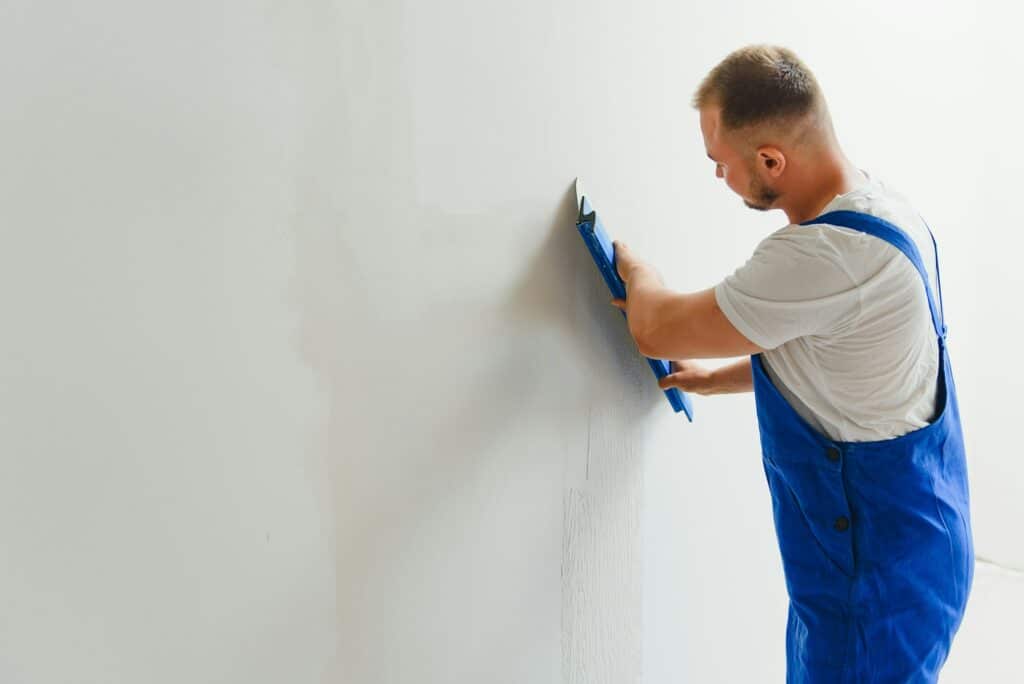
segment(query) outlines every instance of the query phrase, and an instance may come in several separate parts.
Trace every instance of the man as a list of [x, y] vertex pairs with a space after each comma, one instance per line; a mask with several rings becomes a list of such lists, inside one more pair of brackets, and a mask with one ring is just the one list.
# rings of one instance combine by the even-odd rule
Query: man
[[[667, 290], [656, 272], [616, 241], [616, 263], [628, 296], [612, 303], [627, 312], [630, 331], [642, 354], [653, 358], [681, 359], [659, 384], [702, 394], [753, 391], [767, 481], [790, 602], [786, 639], [788, 682], [841, 683], [935, 682], [962, 618], [974, 572], [964, 445], [955, 386], [948, 354], [934, 238], [906, 199], [849, 161], [838, 144], [824, 96], [813, 74], [795, 54], [782, 47], [755, 45], [732, 52], [705, 77], [694, 98], [706, 149], [718, 176], [754, 210], [783, 209], [790, 223], [761, 241], [748, 261], [713, 288], [687, 295]], [[732, 357], [750, 355], [735, 364], [708, 371], [688, 359]]]

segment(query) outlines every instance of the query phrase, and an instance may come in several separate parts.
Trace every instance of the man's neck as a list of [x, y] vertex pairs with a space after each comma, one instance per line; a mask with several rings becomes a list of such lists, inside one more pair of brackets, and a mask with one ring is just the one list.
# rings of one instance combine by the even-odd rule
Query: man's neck
[[795, 198], [792, 204], [778, 207], [785, 211], [789, 220], [793, 224], [804, 222], [818, 216], [825, 207], [839, 195], [849, 192], [865, 182], [866, 176], [853, 164], [844, 158], [839, 162], [826, 168], [825, 172], [818, 171], [817, 183], [804, 185], [809, 189], [802, 196]]

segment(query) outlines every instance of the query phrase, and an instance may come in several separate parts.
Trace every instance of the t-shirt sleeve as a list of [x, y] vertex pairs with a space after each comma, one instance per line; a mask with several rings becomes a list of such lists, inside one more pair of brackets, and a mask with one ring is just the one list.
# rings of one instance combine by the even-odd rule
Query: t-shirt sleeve
[[748, 261], [714, 287], [717, 304], [734, 327], [752, 342], [764, 349], [773, 349], [788, 341], [802, 336], [838, 334], [856, 319], [861, 309], [861, 293], [856, 280], [843, 265], [842, 257], [829, 242], [821, 240], [815, 231], [783, 230], [768, 236], [757, 247]]

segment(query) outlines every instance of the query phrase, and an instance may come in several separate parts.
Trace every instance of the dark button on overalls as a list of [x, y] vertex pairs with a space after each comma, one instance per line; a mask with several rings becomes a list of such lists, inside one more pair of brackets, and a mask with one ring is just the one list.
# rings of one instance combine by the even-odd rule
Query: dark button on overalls
[[849, 210], [826, 213], [801, 225], [826, 224], [856, 229], [891, 243], [903, 252], [922, 276], [940, 353], [936, 415], [928, 425], [898, 437], [879, 441], [847, 442], [832, 440], [811, 427], [787, 402], [766, 374], [761, 354], [751, 356], [756, 406], [763, 458], [790, 603], [786, 636], [787, 683], [935, 683], [961, 621], [972, 582], [974, 562], [964, 445], [955, 385], [947, 350], [936, 247], [937, 306], [916, 243], [898, 227], [877, 217]]

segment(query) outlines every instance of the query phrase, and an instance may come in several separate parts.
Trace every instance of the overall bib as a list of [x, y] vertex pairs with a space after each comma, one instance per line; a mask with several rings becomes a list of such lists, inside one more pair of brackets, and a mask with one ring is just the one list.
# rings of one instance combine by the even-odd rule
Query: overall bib
[[784, 399], [765, 371], [761, 353], [750, 357], [764, 468], [771, 495], [775, 525], [790, 602], [786, 636], [787, 683], [861, 684], [935, 683], [964, 612], [973, 577], [974, 555], [970, 523], [967, 472], [957, 396], [947, 349], [936, 248], [937, 307], [917, 245], [903, 230], [886, 221], [861, 212], [837, 211], [824, 214], [801, 225], [824, 223], [859, 230], [894, 244], [913, 264], [923, 278], [938, 346], [939, 368], [936, 414], [928, 425], [894, 438], [876, 441], [846, 442], [832, 440], [811, 427]]

